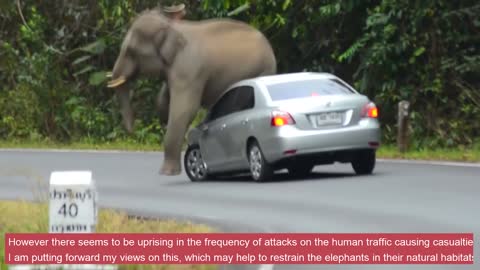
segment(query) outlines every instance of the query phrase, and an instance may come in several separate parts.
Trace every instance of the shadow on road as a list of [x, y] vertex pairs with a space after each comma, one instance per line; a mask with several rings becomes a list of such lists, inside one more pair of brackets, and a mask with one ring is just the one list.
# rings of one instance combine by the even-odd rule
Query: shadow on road
[[[314, 171], [309, 176], [301, 178], [291, 176], [291, 175], [285, 172], [276, 172], [274, 179], [264, 182], [267, 183], [297, 182], [302, 181], [333, 180], [349, 178], [356, 177], [360, 177], [353, 173], [329, 172], [318, 172]], [[255, 183], [252, 179], [249, 174], [240, 174], [242, 175], [228, 176], [218, 176], [214, 178], [207, 180], [201, 182], [208, 182], [212, 183], [217, 182], [250, 182]]]

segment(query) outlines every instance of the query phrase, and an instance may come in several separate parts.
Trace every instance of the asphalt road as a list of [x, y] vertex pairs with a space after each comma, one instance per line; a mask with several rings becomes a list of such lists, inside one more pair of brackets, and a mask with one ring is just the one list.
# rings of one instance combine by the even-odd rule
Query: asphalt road
[[[50, 174], [52, 170], [92, 170], [97, 183], [101, 206], [128, 210], [140, 215], [183, 218], [208, 223], [228, 231], [239, 232], [300, 232], [325, 233], [346, 232], [350, 233], [379, 232], [389, 233], [444, 232], [467, 232], [480, 233], [480, 166], [452, 166], [402, 162], [379, 161], [373, 176], [356, 176], [348, 164], [317, 167], [314, 175], [310, 179], [296, 180], [282, 175], [278, 181], [259, 184], [242, 177], [199, 183], [191, 183], [185, 174], [173, 177], [162, 177], [158, 173], [162, 159], [162, 153], [73, 152], [59, 151], [19, 151], [1, 150], [0, 155], [0, 199], [35, 199], [33, 190], [47, 187]], [[467, 266], [454, 266], [364, 265], [345, 265], [337, 266], [319, 265], [306, 267], [282, 265], [274, 265], [273, 269], [464, 269], [480, 269], [478, 264]], [[476, 235], [475, 250], [479, 249], [479, 241]], [[265, 270], [273, 266], [262, 266]]]

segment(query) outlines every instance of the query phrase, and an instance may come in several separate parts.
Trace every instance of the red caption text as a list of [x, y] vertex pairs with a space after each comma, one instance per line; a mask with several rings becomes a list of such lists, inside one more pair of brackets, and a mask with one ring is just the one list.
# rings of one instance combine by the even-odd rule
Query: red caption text
[[473, 264], [473, 253], [474, 239], [473, 234], [271, 234], [235, 234], [221, 233], [199, 234], [96, 234], [5, 234], [5, 259], [7, 264]]

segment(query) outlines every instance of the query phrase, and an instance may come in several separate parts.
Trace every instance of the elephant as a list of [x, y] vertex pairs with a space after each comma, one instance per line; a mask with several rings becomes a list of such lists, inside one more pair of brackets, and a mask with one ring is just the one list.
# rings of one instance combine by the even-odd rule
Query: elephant
[[241, 80], [259, 76], [273, 75], [277, 73], [277, 60], [270, 42], [261, 31], [242, 21], [224, 18], [219, 18], [200, 20], [173, 20], [164, 14], [160, 8], [146, 10], [136, 16], [127, 32], [114, 65], [107, 87], [115, 89], [115, 94], [119, 103], [124, 127], [130, 134], [133, 130], [134, 115], [130, 100], [131, 82], [140, 76], [165, 79], [167, 87], [163, 87], [159, 92], [157, 100], [157, 109], [162, 123], [166, 125], [166, 133], [164, 139], [164, 160], [159, 174], [169, 176], [182, 173], [181, 162], [182, 146], [188, 129], [201, 108], [209, 109], [230, 85]]

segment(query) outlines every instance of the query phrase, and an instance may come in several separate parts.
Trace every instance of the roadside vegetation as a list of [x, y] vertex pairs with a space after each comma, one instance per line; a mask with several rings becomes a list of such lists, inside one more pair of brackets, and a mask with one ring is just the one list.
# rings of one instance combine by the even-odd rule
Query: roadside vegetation
[[396, 146], [392, 145], [383, 146], [379, 148], [378, 155], [377, 153], [378, 158], [395, 159], [429, 160], [449, 161], [468, 162], [480, 162], [480, 143], [477, 143], [470, 147], [460, 146], [456, 148], [439, 148], [437, 147], [429, 149], [430, 148], [417, 149], [409, 150], [403, 153], [399, 152]]
[[[44, 233], [48, 232], [48, 203], [34, 203], [22, 201], [0, 201], [0, 230], [2, 233], [0, 236], [0, 269], [6, 269], [4, 254], [4, 233]], [[100, 209], [98, 219], [97, 232], [102, 233], [202, 233], [215, 232], [212, 228], [206, 226], [189, 223], [182, 223], [171, 220], [148, 220], [131, 218], [125, 213], [117, 211]], [[218, 268], [216, 266], [208, 265], [161, 265], [154, 266], [126, 265], [117, 266], [119, 270], [141, 270], [145, 269], [172, 270], [213, 270]]]
[[[113, 151], [135, 151], [148, 152], [163, 151], [163, 147], [160, 144], [151, 142], [142, 145], [131, 140], [121, 140], [101, 143], [97, 143], [89, 141], [83, 141], [67, 143], [52, 142], [47, 140], [41, 141], [35, 141], [17, 140], [15, 141], [0, 141], [0, 149], [45, 149], [72, 150], [84, 150]], [[431, 148], [424, 148], [416, 149], [412, 147], [404, 153], [399, 152], [397, 147], [394, 144], [384, 145], [380, 147], [377, 153], [377, 158], [398, 159], [433, 160], [467, 162], [480, 162], [480, 142], [467, 147], [463, 146], [444, 148], [437, 147]]]
[[[278, 59], [280, 73], [304, 71], [324, 71], [336, 74], [370, 97], [379, 107], [385, 146], [380, 152], [382, 156], [436, 159], [478, 160], [478, 143], [480, 136], [480, 72], [479, 21], [480, 3], [472, 0], [458, 1], [325, 0], [307, 1], [185, 0], [188, 10], [188, 18], [193, 20], [217, 17], [228, 17], [248, 22], [265, 33], [271, 42]], [[17, 1], [0, 1], [0, 138], [3, 147], [18, 146], [36, 146], [136, 150], [160, 150], [165, 130], [159, 125], [153, 105], [160, 83], [155, 80], [141, 80], [136, 83], [133, 101], [136, 111], [135, 133], [131, 135], [125, 135], [113, 90], [106, 88], [106, 73], [111, 71], [123, 38], [134, 15], [147, 8], [155, 7], [160, 2], [168, 5], [172, 1], [44, 1], [21, 0]], [[403, 155], [396, 153], [393, 146], [396, 138], [397, 104], [401, 99], [411, 102], [410, 151]]]

